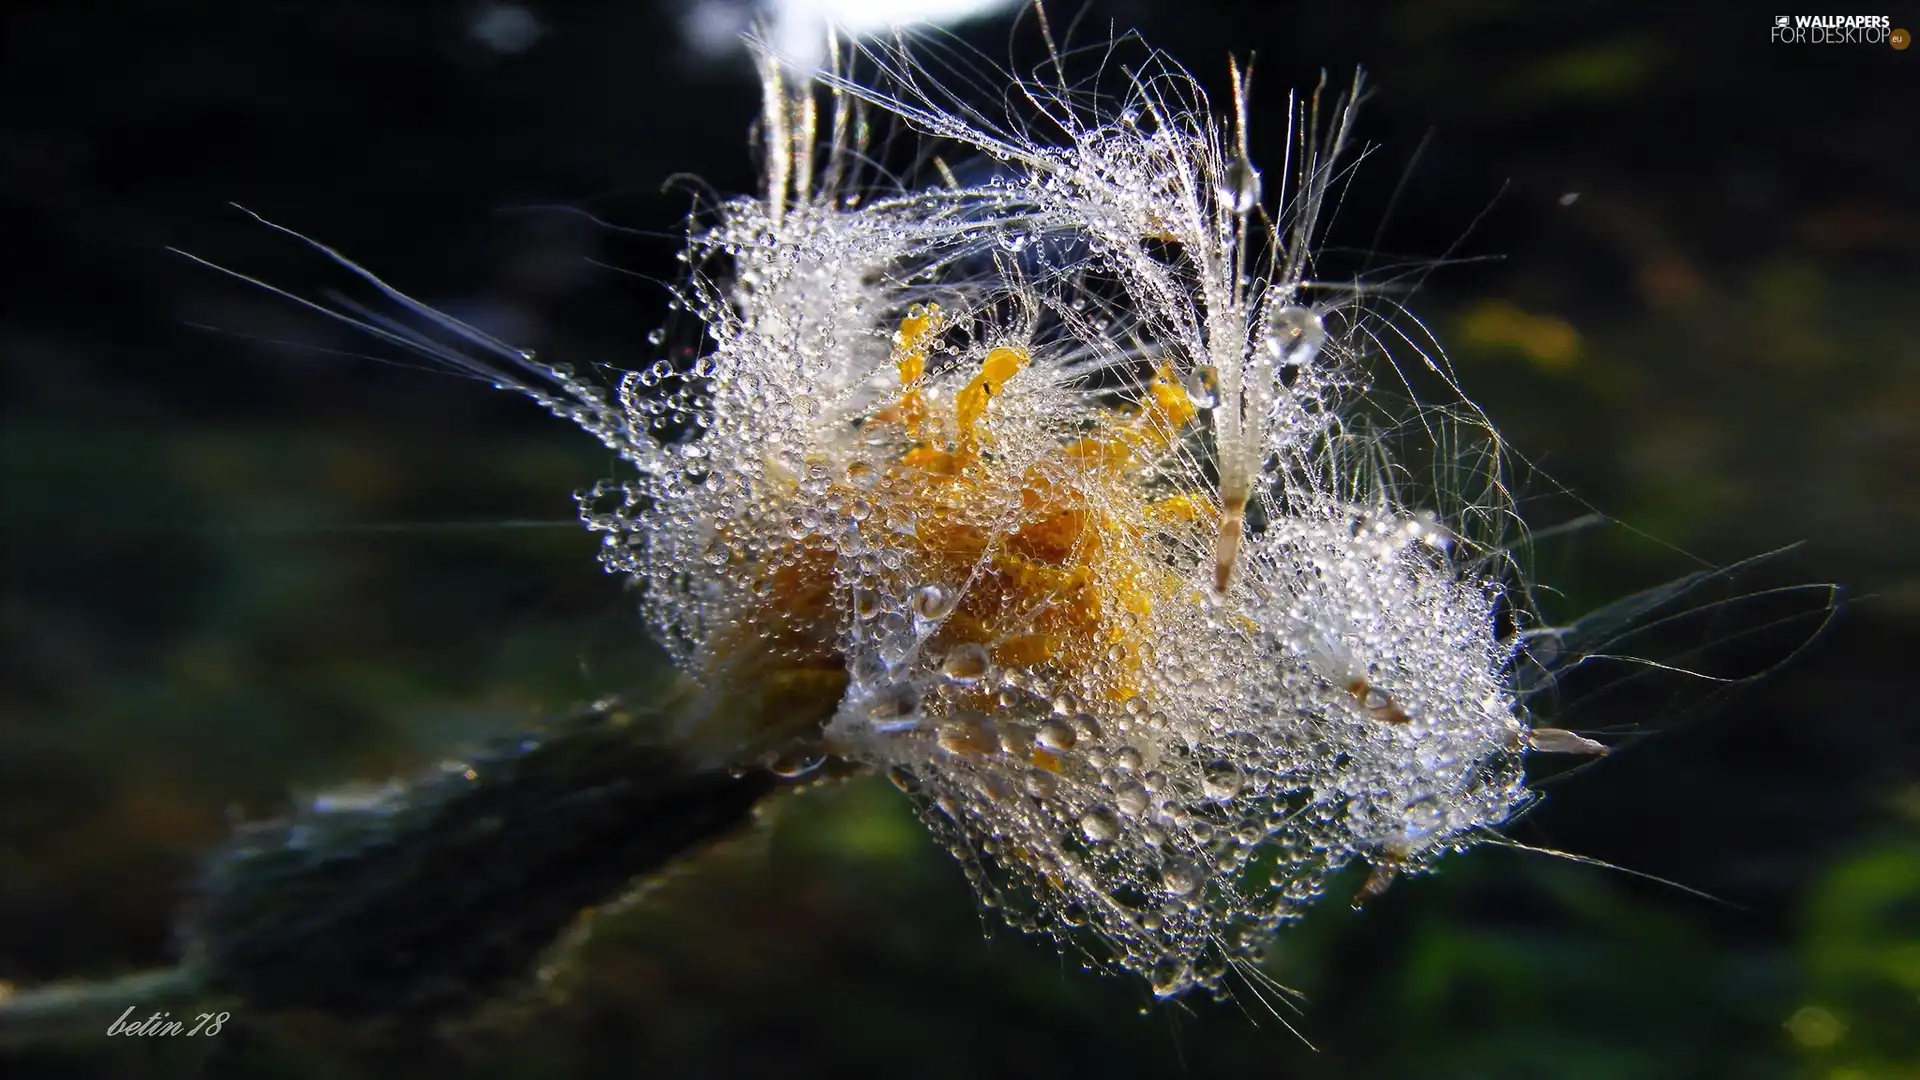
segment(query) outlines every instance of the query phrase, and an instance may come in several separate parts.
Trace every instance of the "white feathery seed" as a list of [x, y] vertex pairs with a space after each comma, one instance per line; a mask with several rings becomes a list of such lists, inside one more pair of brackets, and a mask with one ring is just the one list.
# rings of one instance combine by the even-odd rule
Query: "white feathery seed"
[[[1249, 158], [1244, 86], [1236, 68], [1231, 119], [1215, 119], [1197, 82], [1156, 54], [1117, 102], [1036, 81], [1016, 84], [1033, 117], [990, 122], [929, 81], [902, 50], [872, 51], [886, 88], [851, 79], [840, 62], [805, 78], [762, 55], [767, 191], [727, 202], [689, 241], [686, 302], [711, 344], [685, 369], [664, 362], [623, 382], [615, 427], [641, 471], [584, 499], [586, 523], [606, 533], [605, 565], [642, 582], [650, 625], [717, 712], [738, 705], [743, 687], [781, 679], [779, 697], [829, 716], [814, 751], [782, 757], [793, 773], [828, 754], [891, 772], [991, 905], [1016, 925], [1082, 944], [1147, 977], [1156, 995], [1216, 990], [1348, 862], [1370, 862], [1369, 895], [1505, 821], [1529, 799], [1519, 762], [1528, 746], [1597, 750], [1550, 736], [1533, 744], [1509, 678], [1515, 639], [1495, 636], [1506, 564], [1460, 543], [1450, 523], [1396, 501], [1384, 442], [1344, 423], [1374, 334], [1357, 308], [1316, 308], [1308, 272], [1320, 214], [1348, 137], [1359, 85], [1328, 108], [1318, 92], [1290, 118], [1287, 158], [1269, 189]], [[927, 188], [861, 181], [871, 123], [887, 117], [985, 165], [983, 182], [962, 182], [942, 156]]]
[[[632, 468], [580, 495], [583, 522], [603, 535], [602, 563], [639, 584], [647, 624], [697, 693], [687, 731], [755, 723], [796, 735], [767, 760], [782, 773], [803, 777], [830, 756], [889, 773], [957, 857], [988, 907], [1147, 979], [1157, 996], [1220, 991], [1347, 864], [1371, 866], [1358, 900], [1485, 837], [1531, 800], [1520, 763], [1527, 750], [1598, 754], [1603, 745], [1530, 722], [1514, 674], [1527, 607], [1504, 547], [1482, 535], [1517, 523], [1500, 481], [1498, 440], [1470, 404], [1419, 415], [1437, 448], [1478, 433], [1472, 482], [1443, 466], [1424, 509], [1404, 502], [1397, 442], [1360, 419], [1368, 370], [1400, 332], [1354, 296], [1312, 280], [1313, 247], [1347, 147], [1359, 91], [1313, 93], [1289, 112], [1283, 159], [1266, 179], [1251, 156], [1245, 80], [1237, 67], [1224, 120], [1191, 76], [1156, 52], [1128, 71], [1118, 96], [1066, 81], [1050, 38], [1046, 78], [1009, 81], [1016, 108], [992, 118], [933, 81], [902, 45], [858, 54], [878, 78], [858, 81], [838, 47], [811, 73], [760, 52], [765, 190], [724, 202], [690, 227], [678, 304], [702, 323], [702, 345], [623, 376], [615, 394], [429, 311], [441, 328], [506, 360], [490, 367], [359, 307], [326, 313], [521, 392], [598, 437]], [[890, 123], [929, 141], [924, 187], [893, 180], [875, 164], [875, 126]], [[396, 302], [418, 305], [328, 250]], [[1422, 350], [1421, 363], [1452, 387], [1443, 362]]]

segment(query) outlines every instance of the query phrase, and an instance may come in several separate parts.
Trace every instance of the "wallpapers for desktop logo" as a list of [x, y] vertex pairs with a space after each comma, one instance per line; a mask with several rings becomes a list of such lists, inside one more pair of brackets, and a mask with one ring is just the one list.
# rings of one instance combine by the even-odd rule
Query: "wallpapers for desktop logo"
[[1890, 15], [1775, 15], [1771, 31], [1771, 42], [1780, 44], [1839, 45], [1890, 45], [1897, 50], [1905, 50], [1910, 43], [1912, 35], [1906, 30], [1893, 27]]

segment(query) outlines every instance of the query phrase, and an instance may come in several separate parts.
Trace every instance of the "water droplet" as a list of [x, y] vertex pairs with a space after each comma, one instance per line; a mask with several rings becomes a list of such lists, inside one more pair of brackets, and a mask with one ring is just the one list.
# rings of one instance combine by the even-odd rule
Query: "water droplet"
[[1138, 816], [1146, 810], [1150, 801], [1149, 793], [1143, 784], [1135, 780], [1126, 780], [1115, 786], [1114, 790], [1116, 807], [1129, 816]]
[[996, 728], [991, 719], [977, 712], [962, 711], [940, 726], [937, 738], [940, 746], [949, 753], [977, 756], [984, 756], [995, 752], [999, 745]]
[[1196, 862], [1183, 856], [1169, 855], [1162, 865], [1162, 883], [1171, 895], [1182, 897], [1189, 896], [1198, 891], [1204, 880], [1204, 871]]
[[963, 685], [970, 685], [985, 679], [991, 668], [990, 655], [985, 647], [976, 643], [964, 643], [955, 646], [948, 651], [941, 665], [942, 674], [951, 681]]
[[1051, 751], [1060, 752], [1072, 749], [1077, 741], [1077, 734], [1070, 723], [1057, 718], [1048, 720], [1040, 725], [1036, 735], [1036, 742], [1043, 748]]
[[1184, 387], [1189, 398], [1195, 407], [1202, 410], [1213, 410], [1219, 403], [1218, 377], [1217, 370], [1213, 365], [1201, 365], [1190, 371], [1184, 380]]
[[1269, 310], [1265, 346], [1277, 364], [1289, 364], [1305, 367], [1313, 361], [1326, 337], [1324, 324], [1319, 315], [1305, 307], [1287, 304], [1274, 306]]
[[1203, 783], [1204, 792], [1209, 798], [1219, 801], [1226, 801], [1237, 795], [1241, 790], [1244, 780], [1241, 770], [1235, 763], [1229, 760], [1221, 759], [1208, 764], [1205, 769]]
[[1236, 156], [1228, 161], [1222, 180], [1220, 196], [1236, 215], [1249, 215], [1259, 202], [1262, 192], [1262, 180], [1259, 172], [1246, 159]]
[[817, 747], [809, 745], [791, 747], [776, 755], [767, 765], [768, 770], [778, 777], [786, 779], [800, 779], [816, 771], [824, 764], [825, 754]]
[[1103, 843], [1113, 841], [1118, 837], [1120, 829], [1118, 820], [1111, 811], [1103, 807], [1095, 807], [1083, 814], [1079, 822], [1082, 832], [1090, 842]]
[[854, 591], [853, 598], [853, 610], [857, 618], [861, 620], [871, 620], [879, 614], [881, 609], [880, 597], [874, 590], [858, 586]]
[[929, 583], [916, 590], [913, 597], [913, 608], [916, 618], [928, 623], [937, 622], [953, 611], [957, 600], [957, 594], [946, 586], [936, 583]]
[[1155, 995], [1162, 998], [1174, 996], [1186, 988], [1189, 977], [1189, 968], [1185, 961], [1171, 956], [1160, 961], [1153, 967], [1150, 981], [1152, 990]]

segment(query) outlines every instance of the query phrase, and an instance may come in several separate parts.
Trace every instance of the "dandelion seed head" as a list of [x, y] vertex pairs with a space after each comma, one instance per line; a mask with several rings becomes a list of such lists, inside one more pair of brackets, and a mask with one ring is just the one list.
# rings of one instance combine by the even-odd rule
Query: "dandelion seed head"
[[[1024, 87], [1055, 139], [962, 113], [896, 50], [867, 55], [893, 82], [884, 92], [832, 68], [810, 85], [766, 61], [767, 190], [725, 203], [690, 237], [682, 302], [704, 325], [705, 347], [627, 376], [599, 428], [639, 469], [582, 495], [583, 519], [605, 535], [604, 564], [642, 585], [644, 615], [675, 661], [722, 712], [743, 700], [812, 720], [817, 750], [885, 771], [904, 786], [983, 897], [1015, 925], [1099, 950], [1164, 996], [1215, 989], [1352, 861], [1374, 863], [1381, 881], [1426, 867], [1524, 804], [1525, 712], [1508, 682], [1513, 644], [1495, 633], [1507, 587], [1490, 561], [1462, 556], [1452, 522], [1403, 504], [1383, 477], [1384, 445], [1341, 420], [1358, 393], [1370, 336], [1356, 312], [1313, 301], [1309, 252], [1354, 107], [1351, 94], [1322, 116], [1318, 94], [1290, 117], [1289, 160], [1263, 177], [1246, 155], [1245, 109], [1236, 80], [1235, 120], [1216, 120], [1196, 83], [1163, 60], [1140, 71], [1120, 101], [1091, 101], [1041, 82]], [[870, 110], [993, 164], [987, 181], [911, 186], [860, 182]], [[819, 756], [784, 750], [776, 767], [804, 775]]]

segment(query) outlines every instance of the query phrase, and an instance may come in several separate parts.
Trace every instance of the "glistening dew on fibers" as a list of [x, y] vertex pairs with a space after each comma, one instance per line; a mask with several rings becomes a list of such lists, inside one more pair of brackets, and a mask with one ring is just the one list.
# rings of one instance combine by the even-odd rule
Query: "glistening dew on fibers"
[[[1247, 151], [1245, 97], [1236, 71], [1233, 120], [1216, 121], [1193, 80], [1159, 61], [1108, 109], [1038, 84], [1021, 88], [1059, 138], [1045, 144], [963, 115], [894, 52], [875, 59], [894, 76], [886, 93], [831, 73], [804, 80], [764, 58], [766, 193], [732, 201], [688, 246], [696, 272], [682, 297], [712, 344], [689, 368], [663, 363], [622, 383], [619, 407], [593, 419], [640, 468], [640, 479], [591, 492], [584, 517], [606, 535], [605, 564], [643, 582], [652, 627], [717, 710], [736, 706], [742, 681], [782, 680], [780, 702], [829, 714], [816, 751], [891, 771], [991, 905], [1022, 927], [1103, 946], [1162, 995], [1213, 989], [1353, 858], [1372, 863], [1364, 894], [1467, 844], [1528, 801], [1519, 759], [1534, 741], [1507, 680], [1514, 640], [1495, 637], [1501, 562], [1458, 551], [1448, 525], [1396, 503], [1380, 449], [1340, 423], [1369, 339], [1353, 310], [1320, 311], [1308, 294], [1309, 244], [1348, 135], [1356, 94], [1345, 95], [1322, 124], [1320, 94], [1293, 117], [1277, 226]], [[858, 185], [870, 110], [991, 162], [989, 181], [874, 191]], [[1597, 751], [1574, 735], [1541, 733], [1540, 747]]]
[[[1353, 418], [1378, 329], [1356, 297], [1311, 280], [1311, 246], [1347, 142], [1357, 94], [1315, 94], [1290, 114], [1279, 183], [1264, 185], [1248, 151], [1247, 96], [1235, 70], [1230, 119], [1216, 119], [1194, 80], [1155, 54], [1112, 100], [1056, 80], [1015, 83], [1032, 116], [990, 122], [934, 85], [898, 50], [865, 56], [886, 78], [884, 91], [831, 69], [804, 77], [763, 55], [765, 193], [724, 203], [689, 238], [681, 303], [704, 324], [704, 348], [624, 376], [615, 395], [521, 353], [509, 372], [456, 360], [574, 420], [624, 457], [634, 472], [582, 495], [582, 518], [604, 536], [603, 563], [641, 584], [646, 620], [696, 691], [685, 734], [751, 721], [790, 734], [768, 761], [795, 776], [831, 757], [889, 772], [957, 856], [988, 907], [1146, 976], [1157, 995], [1215, 990], [1352, 860], [1371, 866], [1360, 899], [1480, 839], [1529, 801], [1520, 762], [1527, 750], [1597, 753], [1604, 748], [1563, 730], [1531, 728], [1512, 679], [1517, 637], [1499, 635], [1501, 606], [1519, 610], [1506, 560], [1466, 537], [1480, 520], [1509, 520], [1492, 452], [1475, 503], [1440, 514], [1402, 504], [1388, 440]], [[925, 189], [882, 180], [867, 151], [875, 122], [890, 119], [979, 164], [974, 183], [937, 156]]]

